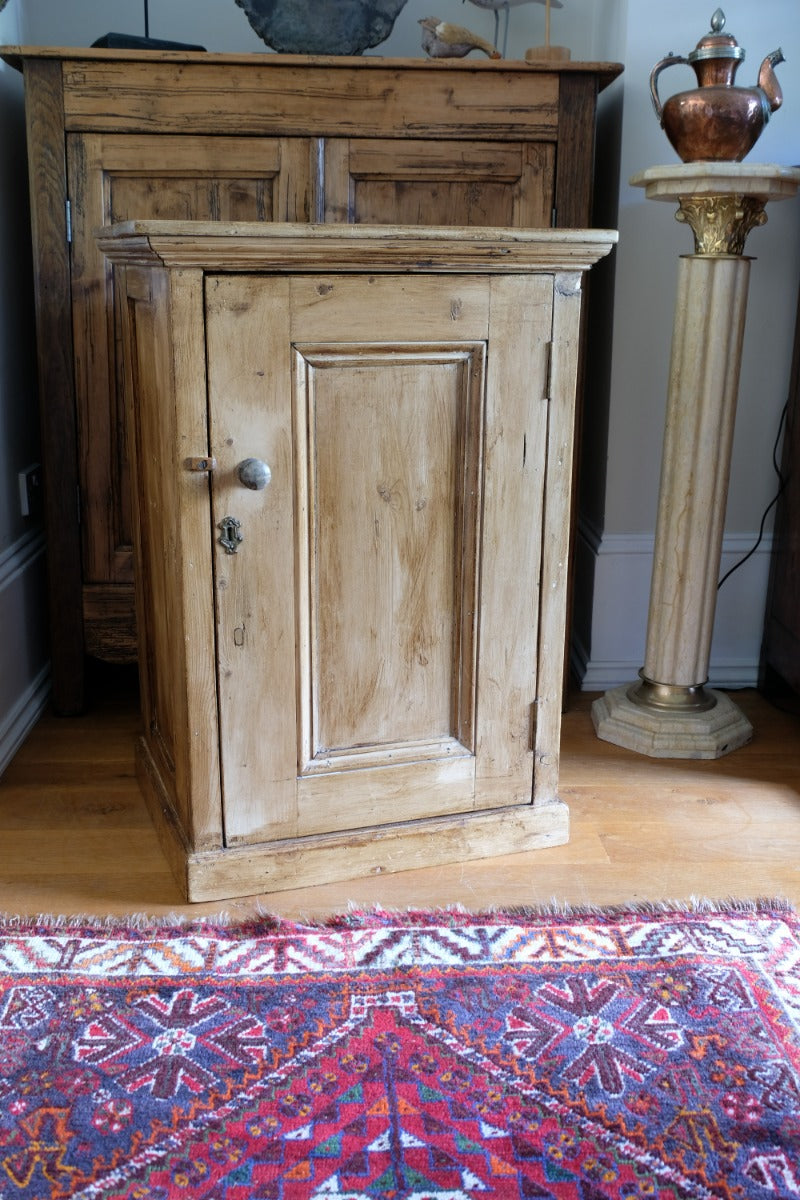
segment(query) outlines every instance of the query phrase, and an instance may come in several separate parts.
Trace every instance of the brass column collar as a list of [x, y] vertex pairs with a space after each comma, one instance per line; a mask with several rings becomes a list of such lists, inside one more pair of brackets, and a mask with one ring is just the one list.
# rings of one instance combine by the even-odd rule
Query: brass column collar
[[703, 684], [688, 686], [673, 684], [662, 684], [648, 679], [640, 669], [640, 681], [628, 689], [627, 698], [633, 703], [645, 708], [662, 712], [671, 712], [677, 715], [708, 711], [716, 706], [717, 699], [713, 692], [707, 690]]
[[693, 231], [695, 242], [695, 254], [716, 256], [727, 255], [742, 256], [746, 239], [751, 230], [766, 223], [765, 200], [759, 197], [736, 194], [717, 195], [693, 195], [680, 198], [678, 211], [675, 215], [676, 220], [688, 224]]

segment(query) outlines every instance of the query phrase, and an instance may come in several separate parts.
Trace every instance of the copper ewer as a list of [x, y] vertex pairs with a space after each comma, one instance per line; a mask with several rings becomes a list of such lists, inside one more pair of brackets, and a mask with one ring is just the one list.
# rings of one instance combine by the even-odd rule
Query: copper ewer
[[[733, 87], [734, 76], [746, 52], [731, 35], [723, 33], [726, 17], [719, 7], [711, 17], [711, 30], [686, 57], [670, 54], [654, 66], [650, 76], [650, 88], [656, 114], [671, 143], [683, 161], [741, 161], [753, 147], [772, 114], [782, 104], [782, 92], [773, 68], [785, 60], [781, 50], [777, 49], [765, 57], [760, 67], [757, 84], [753, 88]], [[679, 63], [691, 65], [695, 72], [699, 87], [673, 95], [662, 106], [658, 93], [658, 77], [664, 69]]]

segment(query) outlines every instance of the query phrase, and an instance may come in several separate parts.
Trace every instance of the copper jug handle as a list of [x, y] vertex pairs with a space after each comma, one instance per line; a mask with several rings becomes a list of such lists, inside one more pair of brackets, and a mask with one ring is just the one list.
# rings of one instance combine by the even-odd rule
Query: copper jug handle
[[657, 83], [658, 77], [663, 70], [668, 67], [679, 63], [689, 65], [687, 59], [680, 55], [669, 54], [657, 63], [653, 68], [650, 75], [650, 85], [651, 97], [658, 121], [661, 123], [662, 119], [662, 106], [658, 94]]

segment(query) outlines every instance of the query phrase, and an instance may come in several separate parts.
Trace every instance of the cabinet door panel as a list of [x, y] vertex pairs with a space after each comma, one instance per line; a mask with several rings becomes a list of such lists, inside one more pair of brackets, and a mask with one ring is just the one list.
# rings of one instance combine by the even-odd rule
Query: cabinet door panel
[[68, 163], [73, 235], [71, 264], [82, 509], [84, 579], [85, 583], [120, 583], [132, 580], [129, 488], [124, 440], [119, 342], [121, 319], [112, 270], [96, 247], [92, 230], [101, 225], [128, 219], [307, 220], [311, 198], [309, 141], [301, 140], [219, 137], [182, 138], [178, 136], [93, 134], [68, 137]]
[[325, 219], [358, 223], [516, 227], [549, 227], [553, 206], [554, 146], [547, 143], [509, 143], [360, 139], [334, 139], [325, 144]]
[[[212, 482], [214, 525], [231, 516], [241, 522], [242, 543], [233, 555], [216, 545], [221, 751], [227, 845], [360, 828], [531, 801], [530, 711], [536, 696], [537, 611], [546, 426], [545, 373], [551, 306], [551, 280], [418, 277], [400, 281], [372, 277], [277, 280], [216, 277], [209, 283], [207, 309], [211, 448], [219, 463]], [[237, 482], [236, 464], [252, 456], [266, 459], [273, 475], [265, 490], [251, 493]]]
[[308, 521], [300, 535], [301, 574], [307, 579], [309, 616], [306, 711], [302, 713], [301, 774], [326, 771], [392, 751], [396, 758], [422, 759], [472, 751], [472, 626], [476, 609], [476, 559], [463, 553], [462, 536], [477, 528], [480, 509], [480, 461], [485, 380], [485, 341], [460, 345], [360, 343], [345, 351], [340, 345], [295, 345], [295, 391], [306, 473]]

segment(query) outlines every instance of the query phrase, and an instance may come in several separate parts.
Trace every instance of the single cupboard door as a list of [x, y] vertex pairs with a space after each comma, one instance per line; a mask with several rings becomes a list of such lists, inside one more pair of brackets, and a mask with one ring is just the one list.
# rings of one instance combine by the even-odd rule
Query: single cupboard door
[[[209, 277], [206, 304], [211, 452], [218, 462], [212, 478], [220, 729], [225, 837], [228, 845], [335, 832], [532, 802], [531, 716], [536, 696], [539, 585], [547, 413], [546, 374], [552, 310], [552, 277], [376, 276]], [[248, 476], [252, 458], [269, 466], [259, 479]]]

